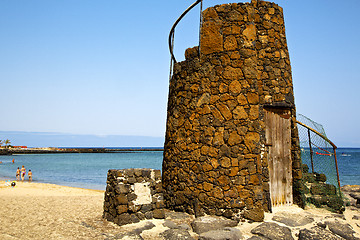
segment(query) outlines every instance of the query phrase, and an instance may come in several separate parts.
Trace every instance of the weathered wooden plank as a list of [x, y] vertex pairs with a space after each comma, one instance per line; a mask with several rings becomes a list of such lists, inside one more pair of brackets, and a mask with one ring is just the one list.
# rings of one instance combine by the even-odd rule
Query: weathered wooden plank
[[270, 183], [270, 191], [272, 206], [287, 205], [291, 205], [293, 201], [292, 194], [292, 171], [291, 148], [291, 123], [288, 115], [289, 115], [287, 110], [271, 110], [266, 112], [265, 118], [266, 130], [265, 134], [266, 138], [266, 144], [268, 148]]

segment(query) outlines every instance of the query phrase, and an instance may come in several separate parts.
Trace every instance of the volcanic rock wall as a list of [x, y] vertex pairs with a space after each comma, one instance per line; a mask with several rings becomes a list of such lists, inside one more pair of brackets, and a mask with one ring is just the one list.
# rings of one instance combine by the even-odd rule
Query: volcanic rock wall
[[[200, 47], [188, 48], [185, 54], [186, 60], [175, 64], [169, 92], [166, 138], [163, 165], [163, 182], [165, 203], [168, 208], [193, 213], [197, 215], [209, 214], [237, 218], [241, 216], [257, 221], [262, 221], [264, 211], [271, 210], [267, 148], [265, 136], [265, 111], [287, 111], [291, 121], [291, 155], [294, 186], [301, 177], [299, 143], [295, 121], [295, 111], [290, 61], [286, 41], [282, 8], [273, 3], [261, 1], [253, 1], [249, 3], [237, 3], [220, 5], [206, 9], [203, 13], [203, 20], [200, 39]], [[294, 202], [301, 203], [297, 189], [294, 189]]]
[[107, 183], [104, 202], [104, 210], [103, 217], [109, 221], [113, 222], [119, 225], [122, 225], [139, 222], [140, 220], [156, 218], [165, 218], [163, 196], [162, 192], [161, 175], [160, 170], [146, 169], [123, 169], [119, 170], [108, 170]]

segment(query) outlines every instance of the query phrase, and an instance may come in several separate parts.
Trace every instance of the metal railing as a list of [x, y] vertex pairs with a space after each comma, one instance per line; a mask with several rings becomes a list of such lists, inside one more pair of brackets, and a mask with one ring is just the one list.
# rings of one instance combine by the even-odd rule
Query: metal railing
[[[198, 31], [201, 31], [202, 17], [202, 8], [203, 0], [198, 0], [195, 2], [187, 8], [175, 22], [172, 27], [170, 31], [168, 40], [170, 55], [171, 55], [170, 72], [170, 77], [169, 77], [170, 79], [172, 75], [173, 65], [175, 63], [177, 63], [173, 50], [174, 50], [174, 39], [175, 29], [178, 24], [184, 17], [187, 13], [200, 3], [201, 3], [200, 12], [200, 30]], [[199, 40], [199, 44], [200, 46], [200, 42]]]
[[195, 2], [187, 8], [175, 22], [172, 27], [170, 31], [168, 40], [169, 46], [169, 50], [171, 55], [171, 59], [176, 63], [177, 62], [173, 52], [174, 44], [174, 37], [175, 29], [178, 24], [188, 12], [200, 3], [201, 3], [201, 12], [202, 10], [202, 4], [203, 0], [198, 0]]
[[[334, 166], [329, 162], [325, 160], [330, 157], [334, 157], [334, 163], [336, 171], [337, 183], [340, 190], [340, 182], [338, 166], [337, 157], [336, 152], [337, 146], [325, 136], [316, 130], [305, 124], [301, 122], [296, 121], [301, 127], [299, 129], [299, 133], [300, 141], [304, 144], [300, 147], [303, 147], [302, 151], [305, 151], [304, 148], [308, 148], [309, 154], [301, 154], [304, 155], [309, 156], [310, 159], [302, 159], [304, 163], [306, 161], [311, 164], [311, 170], [314, 174], [316, 166], [317, 167], [316, 171], [323, 172], [327, 172], [332, 171], [333, 167], [330, 165]], [[318, 160], [316, 164], [314, 164], [314, 159]], [[318, 150], [315, 151], [313, 150], [317, 148]], [[329, 171], [326, 171], [328, 167]]]

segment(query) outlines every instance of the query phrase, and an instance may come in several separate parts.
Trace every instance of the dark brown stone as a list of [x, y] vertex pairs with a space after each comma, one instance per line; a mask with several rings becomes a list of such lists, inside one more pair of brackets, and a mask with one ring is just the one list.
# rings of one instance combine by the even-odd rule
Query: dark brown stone
[[206, 54], [210, 54], [215, 52], [219, 52], [223, 51], [223, 37], [220, 32], [220, 26], [217, 22], [213, 22], [209, 21], [211, 22], [204, 22], [202, 26], [201, 45], [201, 53]]
[[199, 57], [198, 47], [197, 46], [195, 47], [186, 49], [185, 54], [185, 58], [188, 60], [198, 57]]
[[336, 189], [334, 185], [327, 184], [321, 183], [317, 184], [313, 184], [311, 187], [310, 192], [314, 195], [336, 195]]
[[117, 209], [117, 213], [120, 214], [124, 213], [128, 211], [128, 206], [126, 205], [118, 205], [116, 209]]
[[[120, 194], [126, 194], [130, 192], [130, 185], [120, 184], [116, 186], [115, 191]], [[109, 191], [110, 192], [112, 192], [111, 188]]]
[[247, 119], [248, 117], [248, 115], [244, 108], [245, 107], [239, 106], [235, 108], [233, 112], [235, 120], [236, 119]]
[[262, 237], [266, 239], [274, 239], [291, 240], [295, 240], [292, 236], [291, 231], [288, 227], [284, 227], [277, 224], [275, 223], [267, 222], [261, 224], [257, 227], [251, 230], [251, 233]]
[[242, 68], [236, 68], [229, 66], [225, 68], [223, 75], [224, 78], [228, 80], [239, 80], [243, 78], [243, 73], [241, 69]]
[[131, 220], [130, 214], [126, 213], [122, 213], [124, 214], [118, 215], [115, 219], [115, 223], [121, 226], [124, 225], [133, 223], [132, 222], [132, 218]]
[[316, 181], [319, 182], [324, 182], [322, 183], [326, 182], [326, 175], [324, 174], [315, 174]]
[[117, 204], [121, 204], [126, 205], [128, 204], [128, 199], [126, 195], [124, 194], [120, 194], [122, 195], [118, 195], [116, 198], [117, 202]]
[[154, 209], [153, 212], [153, 217], [157, 219], [164, 219], [165, 217], [165, 213], [164, 209]]
[[262, 222], [264, 219], [264, 209], [261, 207], [254, 207], [253, 209], [247, 210], [244, 211], [244, 217], [247, 219], [257, 222]]

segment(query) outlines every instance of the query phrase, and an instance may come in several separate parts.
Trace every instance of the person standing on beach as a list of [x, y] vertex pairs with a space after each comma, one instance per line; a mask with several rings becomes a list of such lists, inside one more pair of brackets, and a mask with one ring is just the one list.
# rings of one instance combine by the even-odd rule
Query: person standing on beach
[[22, 165], [21, 172], [21, 179], [23, 182], [26, 174], [26, 170], [24, 166], [25, 165]]
[[28, 175], [29, 181], [32, 181], [32, 173], [30, 169], [29, 170]]
[[19, 181], [20, 179], [20, 169], [18, 166], [16, 173], [16, 180]]

